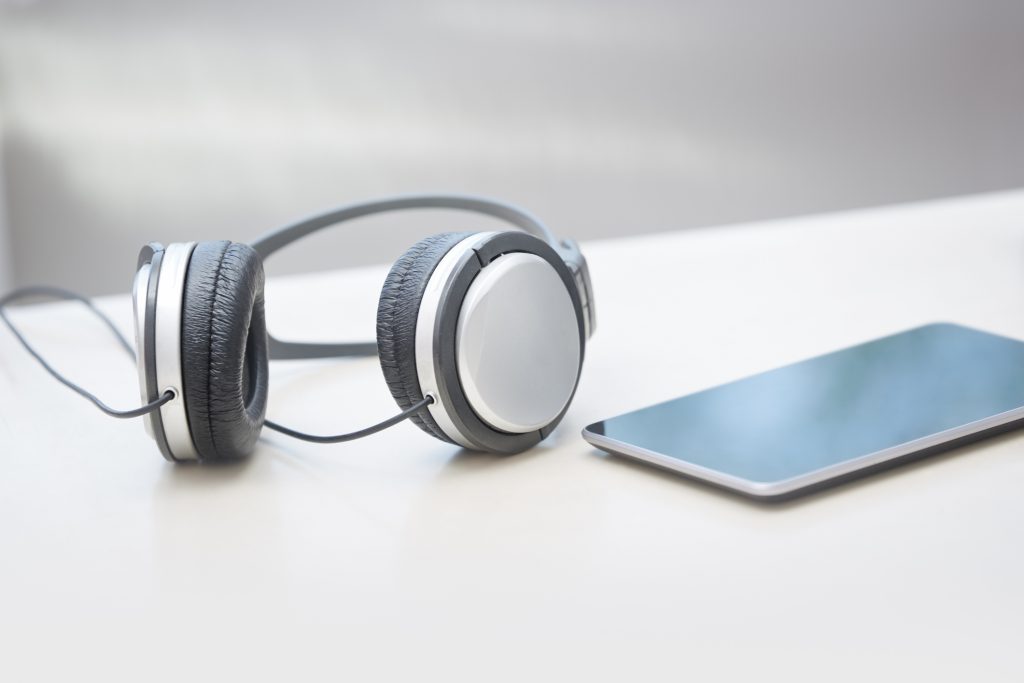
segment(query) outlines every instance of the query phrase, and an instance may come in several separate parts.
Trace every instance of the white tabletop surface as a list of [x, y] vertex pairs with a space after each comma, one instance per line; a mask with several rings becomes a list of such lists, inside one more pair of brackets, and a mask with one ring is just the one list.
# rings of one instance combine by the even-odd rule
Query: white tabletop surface
[[[522, 456], [498, 457], [459, 451], [406, 424], [364, 441], [324, 447], [266, 434], [250, 461], [234, 466], [174, 466], [162, 460], [138, 421], [112, 421], [44, 375], [3, 328], [0, 337], [0, 679], [195, 680], [638, 680], [1024, 680], [1024, 437], [1013, 433], [787, 504], [762, 505], [596, 451], [579, 437], [590, 421], [927, 322], [946, 320], [1024, 339], [1024, 191], [586, 244], [600, 316], [576, 400], [553, 438]], [[270, 416], [293, 426], [324, 433], [361, 427], [396, 410], [374, 359], [273, 365]], [[272, 280], [267, 292], [273, 330], [369, 339], [383, 267]], [[58, 304], [15, 311], [15, 318], [56, 364], [118, 406], [137, 404], [134, 368], [104, 330], [74, 305]], [[128, 331], [129, 299], [123, 295], [100, 302]], [[124, 270], [128, 281], [132, 264], [95, 264]]]

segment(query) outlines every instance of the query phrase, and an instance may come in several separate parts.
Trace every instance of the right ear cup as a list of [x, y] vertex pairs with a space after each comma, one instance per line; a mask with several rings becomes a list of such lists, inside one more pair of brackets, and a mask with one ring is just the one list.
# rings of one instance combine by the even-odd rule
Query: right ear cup
[[263, 425], [268, 395], [268, 347], [264, 305], [264, 273], [261, 258], [246, 244], [218, 241], [197, 243], [192, 253], [186, 277], [182, 312], [181, 353], [183, 392], [191, 435], [200, 461], [236, 459], [251, 454]]
[[[379, 301], [377, 316], [377, 341], [380, 364], [390, 392], [399, 406], [405, 410], [424, 399], [417, 372], [415, 343], [417, 319], [423, 294], [431, 275], [441, 260], [450, 249], [472, 233], [449, 233], [430, 236], [415, 244], [396, 261], [386, 278]], [[428, 411], [423, 411], [410, 417], [422, 430], [446, 442], [453, 443], [437, 424]]]

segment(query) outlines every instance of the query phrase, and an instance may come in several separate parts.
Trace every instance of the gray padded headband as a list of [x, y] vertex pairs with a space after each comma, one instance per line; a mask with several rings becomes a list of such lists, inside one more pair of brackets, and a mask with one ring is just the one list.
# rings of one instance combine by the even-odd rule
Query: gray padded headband
[[541, 221], [525, 210], [511, 205], [484, 198], [465, 195], [404, 195], [350, 205], [308, 218], [273, 231], [260, 237], [251, 245], [264, 260], [278, 250], [318, 230], [351, 220], [371, 215], [402, 210], [435, 208], [464, 211], [482, 214], [507, 222], [545, 241], [557, 251], [560, 247], [557, 238]]
[[[583, 261], [574, 243], [560, 241], [541, 221], [525, 210], [512, 205], [480, 197], [465, 195], [403, 195], [350, 205], [308, 218], [265, 234], [250, 245], [264, 260], [277, 251], [319, 230], [362, 217], [393, 211], [431, 208], [464, 211], [486, 215], [506, 222], [546, 242], [569, 262]], [[282, 342], [269, 335], [270, 357], [276, 359], [299, 359], [350, 356], [375, 355], [377, 351], [376, 343], [351, 343], [333, 344]]]

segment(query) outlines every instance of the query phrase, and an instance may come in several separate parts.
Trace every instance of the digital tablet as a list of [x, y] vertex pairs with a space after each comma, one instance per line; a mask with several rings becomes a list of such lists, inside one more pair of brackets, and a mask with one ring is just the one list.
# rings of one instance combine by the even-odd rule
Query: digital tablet
[[1024, 342], [952, 324], [932, 324], [835, 352], [594, 423], [583, 430], [584, 439], [600, 449], [631, 457], [754, 497], [781, 499], [1019, 426], [1024, 418]]

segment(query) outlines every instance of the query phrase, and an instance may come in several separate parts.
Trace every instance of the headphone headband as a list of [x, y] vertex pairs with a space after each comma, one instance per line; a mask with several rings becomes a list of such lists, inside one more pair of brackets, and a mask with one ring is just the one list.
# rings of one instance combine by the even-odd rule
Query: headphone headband
[[404, 210], [438, 208], [483, 214], [506, 222], [545, 241], [556, 250], [560, 250], [561, 246], [557, 238], [541, 221], [525, 210], [509, 204], [481, 197], [466, 195], [403, 195], [349, 205], [308, 218], [265, 234], [250, 245], [264, 260], [277, 251], [312, 233], [328, 227], [359, 218], [382, 213]]
[[[593, 332], [593, 307], [589, 291], [590, 287], [586, 264], [576, 244], [570, 240], [560, 240], [541, 221], [526, 210], [513, 205], [486, 198], [469, 195], [402, 195], [348, 205], [310, 217], [267, 233], [250, 244], [263, 260], [281, 249], [315, 232], [345, 222], [372, 215], [403, 210], [424, 209], [444, 209], [477, 213], [501, 220], [546, 242], [562, 257], [573, 272], [581, 297], [586, 302], [587, 336]], [[272, 359], [287, 360], [355, 356], [371, 356], [377, 353], [377, 343], [305, 343], [280, 341], [269, 333], [269, 352]]]

